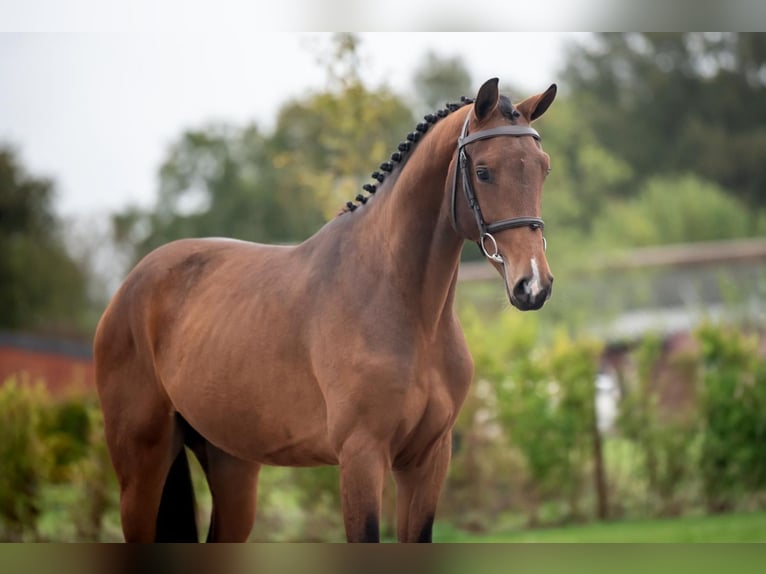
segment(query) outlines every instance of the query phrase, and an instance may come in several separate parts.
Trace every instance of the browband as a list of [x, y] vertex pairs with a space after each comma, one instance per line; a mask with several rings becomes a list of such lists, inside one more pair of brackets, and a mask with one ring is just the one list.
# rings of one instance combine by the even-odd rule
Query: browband
[[[518, 137], [528, 135], [533, 137], [540, 142], [541, 138], [539, 134], [534, 128], [529, 126], [502, 126], [481, 131], [466, 135], [463, 135], [458, 139], [458, 150], [475, 141], [491, 138], [504, 135], [514, 136]], [[467, 129], [467, 120], [463, 132], [464, 134]]]

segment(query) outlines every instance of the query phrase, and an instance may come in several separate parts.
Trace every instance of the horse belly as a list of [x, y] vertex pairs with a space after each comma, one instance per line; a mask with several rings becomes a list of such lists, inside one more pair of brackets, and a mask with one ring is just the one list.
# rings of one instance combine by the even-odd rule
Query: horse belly
[[336, 463], [337, 459], [328, 444], [324, 400], [316, 385], [309, 378], [286, 374], [285, 378], [274, 379], [244, 376], [235, 380], [197, 379], [196, 388], [183, 392], [169, 384], [169, 393], [176, 408], [192, 427], [215, 446], [237, 457], [261, 463], [282, 466], [310, 466]]

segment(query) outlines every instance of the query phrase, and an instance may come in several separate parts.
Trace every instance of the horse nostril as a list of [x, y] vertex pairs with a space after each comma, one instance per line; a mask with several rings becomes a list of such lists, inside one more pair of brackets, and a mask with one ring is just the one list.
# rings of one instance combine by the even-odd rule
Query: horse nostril
[[522, 310], [539, 310], [550, 297], [552, 290], [552, 277], [548, 276], [551, 282], [546, 286], [541, 284], [539, 275], [531, 277], [523, 277], [514, 285], [511, 296], [511, 302], [518, 308]]
[[531, 291], [528, 278], [523, 278], [518, 281], [514, 287], [513, 292], [515, 297], [520, 300], [525, 300], [529, 298]]

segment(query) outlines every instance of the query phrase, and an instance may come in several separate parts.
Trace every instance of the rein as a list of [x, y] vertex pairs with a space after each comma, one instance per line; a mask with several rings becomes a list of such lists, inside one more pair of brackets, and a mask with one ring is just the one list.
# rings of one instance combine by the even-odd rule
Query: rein
[[[506, 219], [491, 223], [486, 223], [482, 214], [477, 195], [471, 184], [469, 172], [470, 160], [465, 149], [467, 145], [476, 141], [501, 136], [510, 136], [514, 137], [531, 136], [540, 141], [539, 133], [533, 127], [512, 125], [498, 127], [480, 131], [469, 135], [468, 130], [470, 114], [467, 114], [457, 145], [458, 162], [453, 175], [451, 219], [452, 225], [456, 232], [460, 233], [457, 225], [457, 172], [461, 172], [462, 185], [465, 197], [474, 215], [480, 234], [479, 246], [486, 257], [491, 260], [503, 264], [503, 260], [499, 253], [498, 246], [493, 234], [508, 229], [523, 227], [528, 227], [534, 230], [539, 229], [544, 230], [544, 222], [541, 218], [526, 216]], [[487, 250], [486, 241], [491, 242], [492, 254]], [[548, 247], [543, 236], [543, 248]]]

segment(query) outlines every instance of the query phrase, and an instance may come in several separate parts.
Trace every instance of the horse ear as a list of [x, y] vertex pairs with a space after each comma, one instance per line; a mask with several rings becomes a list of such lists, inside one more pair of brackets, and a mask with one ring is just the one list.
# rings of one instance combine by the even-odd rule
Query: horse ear
[[517, 110], [530, 122], [531, 122], [542, 116], [553, 102], [557, 92], [557, 88], [556, 84], [552, 84], [545, 92], [528, 98], [516, 105]]
[[491, 78], [482, 85], [479, 91], [474, 104], [474, 112], [477, 119], [482, 120], [488, 116], [493, 109], [497, 106], [499, 98], [498, 82], [498, 78]]

